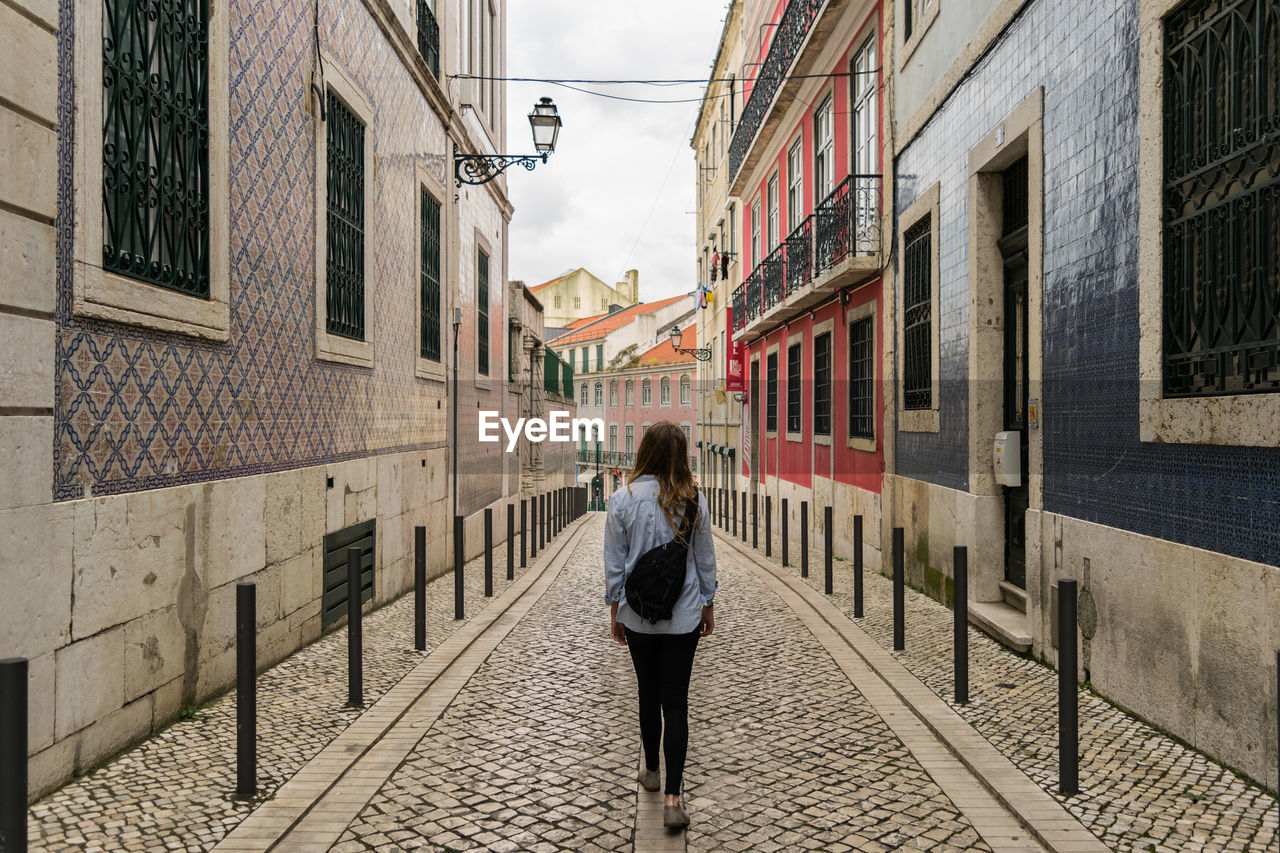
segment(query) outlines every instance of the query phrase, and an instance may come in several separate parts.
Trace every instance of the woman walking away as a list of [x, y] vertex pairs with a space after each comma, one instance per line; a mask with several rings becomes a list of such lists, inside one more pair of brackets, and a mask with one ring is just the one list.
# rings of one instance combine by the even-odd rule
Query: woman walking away
[[683, 429], [671, 422], [659, 422], [644, 433], [627, 486], [610, 497], [604, 547], [606, 602], [610, 605], [612, 638], [628, 647], [637, 676], [640, 724], [646, 769], [638, 777], [645, 790], [658, 791], [659, 741], [663, 746], [666, 768], [664, 826], [680, 830], [690, 823], [680, 798], [688, 740], [687, 699], [693, 660], [699, 637], [713, 633], [713, 598], [717, 589], [714, 548], [706, 503], [695, 486], [688, 462], [688, 445]]

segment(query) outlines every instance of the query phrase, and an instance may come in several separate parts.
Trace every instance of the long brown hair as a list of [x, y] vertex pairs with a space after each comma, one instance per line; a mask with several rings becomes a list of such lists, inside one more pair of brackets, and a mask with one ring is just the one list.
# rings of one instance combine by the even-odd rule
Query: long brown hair
[[[653, 475], [659, 484], [658, 503], [672, 528], [679, 537], [680, 523], [688, 501], [693, 500], [697, 505], [697, 491], [688, 462], [688, 443], [682, 428], [668, 421], [662, 421], [650, 427], [644, 434], [637, 452], [635, 465], [627, 480], [628, 486], [640, 476]], [[695, 527], [701, 511], [700, 507], [695, 513]]]

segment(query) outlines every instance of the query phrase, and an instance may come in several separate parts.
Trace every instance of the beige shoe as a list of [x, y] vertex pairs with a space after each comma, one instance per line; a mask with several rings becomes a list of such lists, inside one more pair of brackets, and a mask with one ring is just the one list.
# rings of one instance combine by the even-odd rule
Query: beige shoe
[[681, 804], [677, 805], [664, 805], [664, 827], [671, 829], [685, 829], [689, 824], [689, 819]]
[[639, 773], [638, 781], [647, 792], [655, 792], [659, 790], [660, 783], [658, 770], [649, 770], [646, 768]]

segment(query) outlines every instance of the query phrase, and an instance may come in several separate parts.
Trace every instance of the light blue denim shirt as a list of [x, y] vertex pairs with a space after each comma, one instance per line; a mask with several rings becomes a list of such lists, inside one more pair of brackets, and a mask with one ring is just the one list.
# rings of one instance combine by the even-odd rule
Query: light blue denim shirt
[[617, 620], [627, 628], [640, 633], [688, 633], [698, 628], [701, 621], [701, 607], [713, 599], [717, 589], [715, 554], [707, 504], [702, 493], [698, 494], [700, 517], [688, 555], [685, 580], [671, 619], [648, 624], [627, 606], [625, 599], [625, 580], [643, 554], [674, 539], [675, 533], [657, 500], [659, 486], [653, 475], [643, 475], [610, 496], [605, 531], [604, 556], [607, 603], [619, 602]]

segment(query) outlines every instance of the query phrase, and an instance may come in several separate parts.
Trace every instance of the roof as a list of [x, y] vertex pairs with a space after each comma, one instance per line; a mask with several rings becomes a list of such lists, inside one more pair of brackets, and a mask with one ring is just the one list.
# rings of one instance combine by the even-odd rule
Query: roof
[[569, 271], [557, 277], [529, 288], [531, 291], [536, 292], [573, 275], [584, 268], [580, 267]]
[[[677, 353], [668, 338], [641, 355], [638, 362], [641, 367], [655, 365], [693, 363], [695, 359], [692, 353], [686, 352]], [[681, 349], [690, 350], [697, 347], [697, 329], [694, 323], [682, 330]]]
[[586, 324], [591, 323], [608, 316], [607, 312], [572, 321], [564, 328], [571, 330], [579, 328]]
[[679, 300], [687, 298], [689, 294], [681, 294], [676, 296], [650, 303], [640, 303], [603, 316], [579, 326], [572, 326], [569, 332], [548, 342], [549, 345], [558, 346], [568, 345], [598, 339], [630, 322], [637, 316], [654, 312]]

